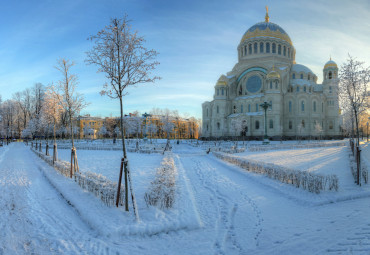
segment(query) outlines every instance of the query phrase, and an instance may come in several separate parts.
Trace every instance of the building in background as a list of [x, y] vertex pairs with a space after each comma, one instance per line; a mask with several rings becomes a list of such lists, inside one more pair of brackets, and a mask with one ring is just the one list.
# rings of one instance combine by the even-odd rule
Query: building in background
[[215, 86], [213, 101], [202, 103], [202, 137], [211, 138], [234, 136], [243, 136], [251, 138], [259, 138], [263, 136], [265, 131], [265, 122], [264, 111], [261, 105], [265, 102], [271, 105], [267, 111], [267, 133], [269, 137], [323, 136], [335, 138], [341, 135], [341, 125], [338, 100], [338, 68], [336, 63], [330, 59], [323, 67], [323, 75], [324, 79], [322, 84], [317, 84], [317, 76], [307, 67], [295, 62], [296, 51], [288, 34], [280, 26], [269, 21], [268, 13], [266, 13], [265, 22], [258, 23], [249, 28], [243, 36], [237, 48], [238, 56], [238, 62], [231, 71], [219, 78]]

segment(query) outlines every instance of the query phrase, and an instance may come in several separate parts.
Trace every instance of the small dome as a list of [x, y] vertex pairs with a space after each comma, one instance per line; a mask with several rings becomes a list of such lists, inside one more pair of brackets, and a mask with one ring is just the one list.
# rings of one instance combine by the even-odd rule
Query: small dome
[[338, 68], [337, 64], [333, 61], [331, 59], [325, 64], [324, 69], [331, 67]]
[[242, 42], [248, 39], [255, 38], [263, 38], [261, 37], [275, 38], [283, 40], [287, 42], [292, 45], [292, 42], [288, 34], [278, 25], [274, 23], [270, 22], [259, 22], [248, 29], [243, 36], [241, 42]]
[[216, 84], [216, 86], [227, 86], [226, 77], [225, 75], [221, 75], [221, 76], [218, 80]]
[[270, 79], [280, 79], [280, 74], [276, 71], [275, 70], [274, 66], [273, 69], [267, 74], [267, 78]]

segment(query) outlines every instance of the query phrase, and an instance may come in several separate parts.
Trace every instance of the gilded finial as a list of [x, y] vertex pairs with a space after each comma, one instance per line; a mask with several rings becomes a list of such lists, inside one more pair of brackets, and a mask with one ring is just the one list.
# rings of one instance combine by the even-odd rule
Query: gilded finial
[[268, 6], [265, 6], [266, 9], [265, 22], [269, 22], [268, 8]]

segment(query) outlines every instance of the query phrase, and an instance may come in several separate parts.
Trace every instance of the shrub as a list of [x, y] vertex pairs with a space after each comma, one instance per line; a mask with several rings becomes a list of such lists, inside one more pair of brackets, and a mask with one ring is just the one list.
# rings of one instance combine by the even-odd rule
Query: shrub
[[322, 190], [333, 190], [338, 191], [339, 184], [338, 179], [336, 175], [328, 175], [326, 176], [303, 171], [296, 170], [290, 169], [272, 164], [266, 164], [249, 160], [236, 157], [235, 156], [217, 152], [215, 152], [212, 154], [223, 160], [238, 166], [248, 171], [259, 174], [267, 176], [269, 178], [277, 180], [283, 183], [289, 184], [294, 186], [297, 188], [301, 188], [313, 193], [319, 194]]
[[176, 182], [177, 174], [177, 170], [173, 158], [172, 153], [166, 153], [166, 156], [164, 157], [160, 167], [156, 171], [155, 179], [151, 183], [149, 190], [145, 193], [144, 198], [147, 206], [155, 206], [161, 209], [167, 209], [172, 207], [175, 201]]

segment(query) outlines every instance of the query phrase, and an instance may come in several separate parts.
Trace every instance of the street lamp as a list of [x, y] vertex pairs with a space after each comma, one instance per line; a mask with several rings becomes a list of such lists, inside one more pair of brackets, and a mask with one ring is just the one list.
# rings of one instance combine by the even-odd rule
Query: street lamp
[[263, 144], [269, 144], [269, 142], [267, 134], [267, 110], [270, 106], [271, 108], [271, 104], [270, 104], [265, 101], [264, 103], [260, 105], [264, 110], [265, 114], [265, 126], [264, 139]]

